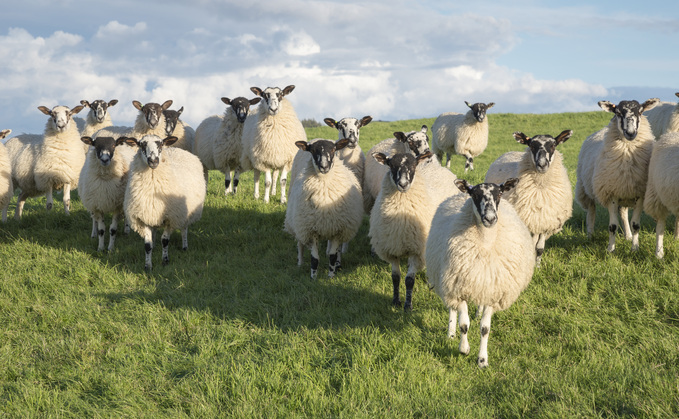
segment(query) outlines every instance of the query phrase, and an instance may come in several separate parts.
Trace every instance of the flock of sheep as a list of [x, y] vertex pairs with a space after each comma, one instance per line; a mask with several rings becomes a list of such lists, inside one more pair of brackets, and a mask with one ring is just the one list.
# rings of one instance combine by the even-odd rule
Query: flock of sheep
[[[399, 132], [363, 153], [359, 144], [360, 129], [371, 122], [371, 117], [324, 120], [338, 131], [338, 140], [308, 139], [288, 97], [296, 86], [251, 88], [257, 98], [221, 98], [227, 107], [223, 115], [208, 116], [195, 130], [179, 119], [183, 109], [169, 110], [173, 102], [133, 104], [139, 113], [133, 127], [114, 126], [107, 110], [118, 101], [83, 101], [76, 107], [37, 108], [49, 117], [42, 135], [23, 134], [9, 139], [0, 150], [0, 203], [4, 223], [15, 188], [20, 189], [14, 217], [19, 220], [27, 198], [46, 195], [48, 210], [53, 206], [52, 191], [62, 188], [65, 213], [69, 214], [71, 190], [77, 187], [83, 204], [93, 217], [92, 237], [98, 237], [98, 251], [105, 250], [105, 215], [112, 214], [108, 251], [113, 250], [120, 219], [144, 239], [146, 270], [152, 269], [153, 229], [162, 229], [162, 263], [169, 263], [168, 247], [171, 233], [179, 228], [186, 250], [188, 226], [201, 218], [209, 170], [219, 170], [225, 174], [225, 194], [237, 193], [240, 172], [254, 170], [254, 196], [258, 200], [260, 173], [265, 172], [264, 201], [276, 194], [276, 181], [280, 174], [280, 203], [287, 203], [284, 227], [298, 242], [298, 265], [302, 265], [305, 246], [311, 249], [311, 278], [318, 277], [320, 240], [327, 241], [328, 275], [333, 277], [367, 213], [370, 219], [369, 234], [372, 250], [392, 267], [393, 304], [411, 310], [415, 275], [426, 267], [429, 283], [449, 310], [449, 338], [460, 332], [459, 352], [469, 354], [467, 302], [478, 304], [482, 337], [477, 362], [480, 367], [488, 366], [487, 346], [492, 312], [509, 307], [528, 284], [541, 259], [547, 238], [560, 231], [572, 213], [573, 191], [558, 146], [573, 135], [568, 129], [555, 136], [514, 133], [516, 141], [526, 146], [525, 151], [504, 153], [491, 165], [482, 184], [472, 185], [449, 171], [451, 154], [465, 156], [465, 172], [473, 168], [473, 159], [485, 150], [488, 139], [487, 111], [494, 103], [466, 103], [470, 110], [464, 114], [444, 113], [433, 122], [431, 150], [426, 126], [415, 132]], [[614, 114], [608, 126], [589, 136], [582, 146], [578, 161], [575, 198], [587, 213], [587, 234], [593, 233], [596, 202], [609, 210], [609, 252], [614, 251], [619, 212], [625, 236], [637, 250], [641, 211], [645, 211], [657, 221], [657, 257], [662, 259], [665, 219], [670, 213], [679, 214], [679, 163], [679, 105], [651, 99], [641, 104], [635, 101], [599, 102], [599, 107]], [[408, 260], [403, 304], [400, 292], [400, 259]], [[72, 117], [86, 107], [90, 110], [85, 120]], [[629, 207], [633, 208], [631, 227], [626, 215]], [[0, 131], [0, 140], [12, 131]]]

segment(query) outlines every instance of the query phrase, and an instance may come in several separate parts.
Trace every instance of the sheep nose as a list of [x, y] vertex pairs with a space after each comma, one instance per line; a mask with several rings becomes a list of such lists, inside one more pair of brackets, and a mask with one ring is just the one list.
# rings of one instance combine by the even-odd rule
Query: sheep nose
[[494, 213], [489, 213], [483, 216], [483, 224], [487, 227], [493, 226], [496, 222], [497, 221], [497, 217], [495, 213], [493, 212]]
[[108, 165], [110, 163], [111, 159], [109, 155], [103, 155], [100, 157], [100, 161], [101, 161], [103, 165]]
[[149, 159], [147, 160], [149, 168], [153, 169], [157, 168], [159, 164], [159, 160], [156, 156], [156, 158]]

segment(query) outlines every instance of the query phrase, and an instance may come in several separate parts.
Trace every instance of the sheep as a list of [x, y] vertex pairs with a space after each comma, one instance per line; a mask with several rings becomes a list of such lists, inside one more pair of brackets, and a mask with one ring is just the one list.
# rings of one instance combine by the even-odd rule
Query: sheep
[[164, 139], [166, 135], [165, 118], [162, 112], [169, 108], [173, 102], [172, 100], [165, 101], [162, 105], [157, 103], [151, 102], [142, 105], [139, 101], [133, 100], [132, 103], [135, 108], [139, 110], [133, 129], [133, 132], [129, 135], [134, 138], [140, 138], [146, 135], [155, 135]]
[[190, 126], [181, 120], [179, 118], [184, 108], [182, 107], [177, 111], [166, 109], [168, 110], [163, 110], [163, 115], [165, 122], [165, 136], [175, 136], [180, 139], [172, 146], [191, 152], [193, 151], [193, 147], [195, 135], [195, 130]]
[[[394, 132], [394, 138], [385, 139], [371, 148], [366, 155], [371, 156], [379, 152], [389, 156], [399, 153], [407, 153], [411, 152], [418, 155], [429, 149], [428, 138], [426, 134], [428, 129], [426, 125], [423, 125], [420, 131], [412, 131], [407, 133], [401, 132]], [[381, 189], [384, 176], [390, 169], [371, 158], [367, 158], [365, 162], [363, 191], [364, 201], [364, 209], [366, 213], [370, 213], [376, 198]]]
[[129, 146], [137, 146], [138, 150], [130, 167], [129, 179], [126, 187], [123, 205], [124, 211], [132, 229], [144, 238], [145, 258], [145, 271], [152, 270], [152, 251], [153, 247], [152, 228], [165, 228], [161, 238], [162, 246], [162, 261], [164, 265], [169, 263], [168, 247], [171, 234], [175, 229], [181, 229], [183, 250], [188, 250], [188, 226], [199, 220], [202, 214], [206, 188], [205, 181], [202, 175], [202, 165], [196, 156], [184, 150], [170, 146], [177, 141], [177, 137], [167, 137], [163, 139], [155, 135], [146, 135], [140, 139], [125, 136], [123, 140]]
[[365, 116], [359, 120], [355, 118], [347, 117], [337, 121], [332, 118], [325, 118], [324, 121], [327, 125], [338, 130], [338, 139], [342, 139], [346, 138], [350, 140], [350, 144], [338, 153], [338, 158], [354, 172], [360, 184], [363, 185], [363, 178], [365, 162], [365, 157], [358, 142], [361, 128], [369, 124], [372, 120], [372, 116]]
[[[79, 129], [81, 136], [92, 137], [96, 131], [113, 125], [110, 115], [108, 112], [108, 108], [117, 104], [118, 100], [114, 99], [108, 102], [101, 100], [95, 100], [91, 102], [84, 100], [80, 101], [81, 105], [90, 108], [83, 127]], [[81, 118], [73, 118], [80, 122]], [[86, 150], [89, 150], [89, 145], [86, 145]]]
[[389, 168], [383, 178], [382, 186], [370, 215], [369, 237], [372, 248], [381, 259], [391, 264], [392, 272], [393, 294], [392, 305], [401, 306], [399, 290], [401, 276], [399, 263], [401, 258], [408, 258], [408, 270], [405, 281], [406, 291], [404, 310], [408, 311], [412, 309], [412, 296], [416, 273], [424, 268], [425, 245], [436, 206], [423, 176], [419, 175], [419, 166], [433, 154], [428, 150], [416, 157], [410, 153], [398, 153], [391, 157], [379, 152], [372, 154], [373, 159]]
[[484, 183], [473, 186], [462, 180], [457, 180], [456, 185], [464, 194], [454, 195], [439, 206], [432, 220], [430, 234], [427, 240], [425, 258], [428, 282], [442, 300], [449, 311], [448, 338], [455, 338], [458, 315], [460, 319], [459, 329], [461, 333], [459, 348], [460, 353], [467, 355], [470, 350], [467, 335], [470, 323], [467, 307], [469, 300], [484, 308], [480, 324], [481, 339], [477, 365], [482, 368], [488, 367], [488, 354], [487, 350], [492, 312], [507, 309], [528, 285], [533, 275], [535, 264], [535, 247], [530, 233], [512, 205], [500, 205], [502, 195], [521, 183], [515, 178], [511, 178], [501, 184]]
[[119, 147], [125, 143], [124, 137], [100, 136], [95, 138], [84, 136], [80, 140], [90, 148], [80, 176], [78, 187], [80, 199], [84, 206], [92, 215], [95, 230], [99, 238], [98, 251], [104, 251], [104, 235], [105, 231], [104, 214], [112, 213], [108, 251], [113, 251], [116, 237], [119, 216], [123, 214], [123, 203], [128, 177], [130, 163], [136, 151], [130, 147]]
[[[261, 171], [265, 171], [265, 185], [264, 202], [269, 202], [270, 195], [275, 195], [275, 188], [274, 184], [277, 173], [280, 169], [281, 204], [286, 203], [286, 192], [287, 174], [291, 168], [292, 162], [298, 149], [294, 144], [298, 141], [306, 140], [306, 133], [291, 104], [286, 98], [294, 89], [294, 84], [281, 89], [277, 87], [269, 87], [263, 90], [257, 87], [251, 87], [251, 91], [263, 99], [255, 113], [246, 119], [243, 129], [242, 140], [243, 153], [241, 158], [243, 167], [252, 166], [254, 170], [254, 198], [259, 200], [259, 180]], [[274, 174], [272, 179], [272, 170]]]
[[451, 154], [457, 154], [466, 157], [465, 173], [469, 170], [474, 170], [473, 159], [484, 151], [488, 142], [488, 121], [486, 117], [487, 110], [494, 106], [493, 101], [487, 104], [477, 103], [471, 105], [465, 100], [465, 104], [471, 109], [465, 114], [461, 114], [450, 112], [439, 115], [432, 126], [432, 150], [442, 162], [443, 153], [446, 152], [446, 167], [450, 168]]
[[569, 139], [574, 131], [565, 129], [555, 138], [549, 135], [537, 135], [530, 138], [520, 131], [513, 134], [517, 142], [528, 147], [525, 152], [509, 152], [504, 154], [491, 164], [485, 177], [485, 182], [499, 184], [510, 178], [518, 178], [520, 181], [516, 187], [505, 194], [505, 198], [515, 209], [534, 237], [536, 252], [536, 266], [539, 268], [546, 240], [561, 230], [572, 214], [572, 204], [573, 200], [572, 189], [567, 170], [563, 164], [563, 157], [556, 147]]
[[[0, 206], [2, 209], [2, 221], [4, 224], [7, 220], [7, 210], [14, 193], [11, 168], [11, 162], [6, 147], [2, 144], [0, 144]], [[8, 129], [0, 131], [0, 140], [4, 139], [11, 133], [12, 129]]]
[[20, 219], [26, 199], [45, 194], [47, 201], [46, 206], [48, 210], [52, 210], [53, 202], [52, 190], [63, 188], [63, 201], [65, 212], [68, 216], [70, 212], [70, 192], [77, 187], [78, 178], [85, 161], [85, 156], [77, 127], [72, 117], [83, 109], [82, 105], [70, 109], [65, 106], [56, 106], [51, 110], [44, 106], [37, 107], [41, 112], [49, 116], [43, 135], [25, 134], [10, 139], [5, 143], [12, 165], [12, 174], [14, 186], [21, 189], [15, 211], [15, 219]]
[[[679, 131], [679, 103], [663, 102], [658, 104], [655, 108], [648, 110], [646, 116], [651, 126], [652, 131], [655, 138], [658, 139], [667, 132], [675, 132]], [[679, 98], [679, 92], [674, 94]]]
[[[244, 123], [249, 113], [250, 107], [260, 102], [262, 98], [258, 97], [249, 100], [244, 97], [237, 97], [233, 99], [222, 97], [221, 101], [228, 106], [223, 115], [214, 115], [207, 118], [200, 123], [196, 130], [193, 149], [193, 153], [197, 155], [201, 161], [207, 174], [207, 170], [219, 170], [225, 174], [225, 196], [230, 193], [237, 194], [240, 172], [243, 171], [241, 164], [242, 145], [241, 141]], [[233, 169], [233, 177], [230, 175]]]
[[659, 101], [656, 97], [639, 104], [636, 100], [620, 102], [617, 106], [608, 101], [598, 101], [599, 106], [606, 111], [615, 113], [608, 126], [589, 136], [582, 144], [578, 159], [575, 198], [586, 213], [587, 235], [591, 238], [594, 228], [597, 202], [609, 211], [609, 237], [608, 252], [614, 252], [618, 218], [617, 209], [634, 205], [632, 220], [632, 230], [630, 231], [626, 209], [621, 211], [625, 237], [632, 240], [632, 251], [638, 250], [640, 222], [648, 175], [648, 166], [655, 140], [649, 123], [643, 112], [652, 109]]
[[317, 139], [313, 141], [296, 141], [296, 145], [301, 151], [311, 153], [312, 159], [297, 161], [304, 165], [290, 189], [290, 200], [286, 209], [284, 230], [296, 238], [298, 245], [298, 266], [302, 266], [304, 245], [311, 247], [311, 278], [316, 279], [319, 262], [318, 240], [330, 240], [328, 277], [333, 277], [340, 267], [339, 252], [339, 244], [351, 240], [356, 234], [363, 220], [362, 196], [360, 184], [352, 171], [342, 164], [334, 164], [335, 153], [350, 144], [350, 139], [341, 139], [334, 143], [329, 140]]

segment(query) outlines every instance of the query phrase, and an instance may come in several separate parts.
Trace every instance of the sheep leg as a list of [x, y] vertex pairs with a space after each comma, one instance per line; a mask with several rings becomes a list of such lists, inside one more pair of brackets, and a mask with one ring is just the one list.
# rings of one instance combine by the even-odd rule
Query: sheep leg
[[7, 220], [7, 217], [8, 205], [4, 207], [2, 211], [2, 221], [4, 224]]
[[419, 266], [418, 262], [416, 257], [410, 256], [408, 262], [408, 271], [405, 279], [406, 293], [404, 308], [405, 311], [412, 311], [412, 297], [415, 281], [415, 276], [418, 270]]
[[112, 252], [114, 248], [117, 233], [118, 225], [119, 214], [115, 211], [112, 216], [112, 219], [109, 231], [110, 235], [108, 249], [109, 252]]
[[206, 188], [206, 192], [208, 188], [209, 172], [209, 171], [205, 165], [203, 165], [203, 173], [205, 181]]
[[298, 256], [298, 260], [297, 264], [298, 266], [302, 266], [303, 262], [303, 256], [304, 246], [302, 242], [301, 241], [297, 241]]
[[484, 306], [482, 305], [478, 305], [477, 308], [477, 310], [475, 314], [475, 318], [480, 318], [482, 315], [484, 308]]
[[15, 209], [14, 217], [17, 221], [18, 220], [20, 219], [22, 214], [24, 205], [26, 200], [29, 197], [26, 193], [22, 191], [17, 200], [17, 203]]
[[341, 253], [347, 253], [349, 249], [349, 242], [344, 242], [342, 245], [341, 249]]
[[281, 194], [280, 203], [284, 205], [287, 201], [286, 193], [287, 177], [288, 171], [286, 168], [282, 168], [280, 174], [280, 180]]
[[636, 252], [639, 248], [639, 241], [640, 223], [640, 219], [642, 214], [643, 206], [643, 198], [639, 198], [636, 202], [634, 207], [631, 221], [632, 227], [632, 243], [631, 250]]
[[171, 229], [166, 227], [163, 232], [163, 233], [161, 237], [162, 251], [162, 264], [166, 266], [169, 262], [169, 243], [172, 230]]
[[546, 239], [546, 235], [544, 234], [537, 234], [538, 237], [536, 245], [536, 267], [539, 267], [541, 262], [541, 258], [544, 252], [545, 243]]
[[339, 253], [338, 249], [340, 244], [338, 240], [333, 240], [330, 242], [329, 257], [329, 270], [328, 277], [333, 278], [339, 266]]
[[315, 279], [317, 278], [317, 274], [319, 263], [318, 245], [316, 239], [313, 239], [310, 248], [311, 246], [311, 279]]
[[259, 189], [260, 171], [256, 169], [254, 169], [254, 197], [257, 201], [258, 200], [260, 196]]
[[657, 220], [656, 227], [656, 249], [655, 254], [658, 259], [662, 259], [664, 256], [664, 246], [663, 242], [666, 223], [666, 218], [662, 218]]
[[461, 333], [459, 347], [459, 352], [465, 355], [469, 355], [470, 347], [468, 340], [468, 333], [470, 322], [466, 300], [459, 303], [457, 310], [459, 318], [459, 329]]
[[393, 296], [392, 305], [397, 306], [401, 306], [399, 291], [400, 283], [400, 265], [398, 259], [391, 260], [392, 272]]
[[473, 162], [473, 158], [471, 155], [467, 154], [463, 154], [463, 155], [466, 159], [465, 166], [465, 173], [469, 170], [474, 170]]
[[449, 310], [448, 337], [450, 338], [454, 338], [456, 334], [457, 324], [457, 320], [458, 314], [457, 310], [451, 307]]
[[129, 222], [126, 216], [125, 218], [124, 233], [127, 234], [131, 233], [130, 232], [130, 227]]
[[144, 240], [145, 258], [145, 271], [151, 271], [152, 267], [152, 261], [153, 239], [153, 233], [151, 228], [145, 225], [142, 229], [142, 236]]
[[233, 183], [233, 194], [235, 195], [237, 192], [237, 187], [238, 189], [240, 171], [241, 170], [238, 169], [234, 170]]
[[447, 152], [446, 155], [446, 161], [445, 166], [449, 169], [450, 169], [451, 163], [451, 153]]
[[618, 226], [618, 204], [614, 201], [608, 205], [609, 217], [609, 243], [607, 249], [608, 252], [612, 252], [615, 250], [615, 246], [616, 234]]
[[52, 190], [52, 186], [50, 186], [49, 185], [48, 190], [46, 193], [46, 208], [47, 210], [51, 210], [53, 207], [53, 201]]
[[270, 199], [270, 194], [272, 187], [272, 173], [270, 169], [265, 170], [265, 182], [264, 201], [265, 203], [269, 203]]
[[231, 186], [231, 173], [230, 168], [227, 164], [226, 167], [224, 171], [225, 179], [225, 195], [227, 195], [232, 191]]
[[276, 181], [277, 181], [279, 173], [279, 170], [277, 169], [275, 170], [274, 171], [273, 169], [271, 181], [272, 179], [271, 188], [271, 196], [275, 196], [277, 191]]
[[70, 195], [71, 187], [70, 183], [66, 183], [63, 187], [63, 199], [62, 199], [64, 206], [65, 213], [66, 215], [70, 215]]
[[181, 230], [182, 240], [182, 249], [183, 251], [187, 251], [188, 249], [188, 227], [185, 228]]
[[[632, 232], [630, 228], [628, 213], [628, 207], [619, 207], [619, 213], [621, 221], [622, 227], [626, 240], [631, 241], [632, 239]], [[633, 212], [636, 213], [636, 208]]]
[[596, 204], [593, 200], [588, 207], [586, 211], [586, 226], [588, 239], [591, 239], [593, 234], [596, 216]]
[[94, 218], [97, 224], [98, 246], [97, 250], [100, 252], [104, 250], [105, 232], [105, 226], [103, 213], [99, 212], [94, 212]]
[[491, 323], [491, 319], [493, 312], [493, 308], [490, 306], [485, 306], [481, 320], [480, 325], [480, 334], [481, 336], [479, 354], [477, 360], [477, 364], [480, 368], [484, 368], [488, 366], [488, 353], [487, 349], [490, 329]]

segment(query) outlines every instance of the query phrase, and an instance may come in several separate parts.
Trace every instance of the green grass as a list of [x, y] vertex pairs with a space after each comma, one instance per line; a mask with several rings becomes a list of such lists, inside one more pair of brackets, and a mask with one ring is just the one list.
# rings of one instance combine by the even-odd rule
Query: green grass
[[[392, 307], [389, 264], [370, 256], [367, 218], [343, 259], [344, 270], [334, 279], [325, 278], [327, 261], [322, 254], [318, 281], [309, 279], [309, 254], [302, 268], [296, 267], [296, 242], [282, 231], [285, 206], [253, 200], [252, 173], [242, 176], [240, 194], [224, 199], [222, 175], [212, 171], [203, 218], [189, 230], [189, 251], [182, 252], [179, 232], [171, 237], [169, 266], [160, 264], [160, 245], [154, 251], [154, 271], [144, 274], [143, 241], [135, 232], [118, 238], [114, 253], [96, 253], [96, 239], [90, 239], [90, 217], [75, 197], [71, 217], [65, 217], [58, 195], [52, 212], [44, 210], [45, 198], [28, 200], [23, 219], [0, 226], [0, 416], [117, 417], [121, 416], [348, 417], [678, 417], [679, 409], [679, 245], [668, 236], [664, 261], [654, 259], [654, 221], [643, 216], [640, 251], [634, 253], [621, 237], [614, 254], [607, 254], [607, 215], [600, 208], [595, 237], [590, 242], [583, 233], [584, 213], [575, 203], [573, 217], [561, 233], [549, 239], [540, 269], [515, 305], [493, 317], [489, 347], [490, 367], [482, 371], [475, 365], [479, 340], [478, 323], [474, 320], [470, 334], [471, 354], [463, 357], [457, 350], [458, 340], [446, 339], [447, 313], [438, 297], [427, 289], [423, 272], [418, 275], [412, 314]], [[515, 131], [556, 135], [564, 129], [574, 129], [574, 136], [561, 146], [574, 186], [577, 155], [583, 139], [606, 124], [611, 115], [595, 112], [547, 115], [490, 114], [490, 142], [487, 151], [475, 160], [476, 171], [463, 175], [463, 157], [454, 156], [452, 171], [474, 183], [481, 181], [490, 163], [505, 151], [523, 149], [510, 135]], [[364, 150], [396, 131], [409, 131], [433, 123], [433, 119], [373, 123], [362, 129], [361, 144]], [[308, 137], [337, 138], [334, 128], [308, 128]]]

